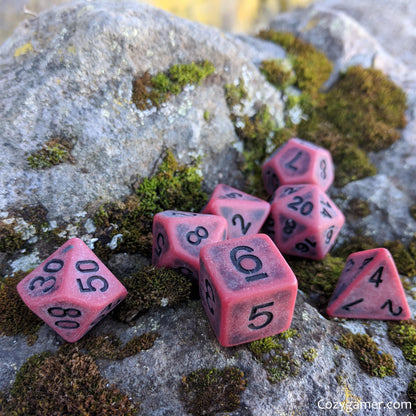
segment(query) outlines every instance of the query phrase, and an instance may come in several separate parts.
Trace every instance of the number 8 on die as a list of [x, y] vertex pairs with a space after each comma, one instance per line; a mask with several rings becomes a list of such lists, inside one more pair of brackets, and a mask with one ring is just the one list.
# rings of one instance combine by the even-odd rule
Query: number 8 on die
[[208, 245], [202, 248], [200, 255], [200, 279], [199, 283], [201, 300], [209, 320], [221, 345], [226, 346], [233, 346], [256, 340], [282, 332], [289, 328], [293, 314], [297, 291], [297, 281], [293, 272], [275, 245], [269, 237], [263, 234], [257, 234], [252, 236], [242, 237]]

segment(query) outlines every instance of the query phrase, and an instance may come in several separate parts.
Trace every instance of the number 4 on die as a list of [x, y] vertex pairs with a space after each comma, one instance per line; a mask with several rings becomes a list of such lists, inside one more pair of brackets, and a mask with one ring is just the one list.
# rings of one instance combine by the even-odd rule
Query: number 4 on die
[[345, 266], [327, 308], [328, 315], [338, 317], [347, 318], [393, 320], [405, 320], [411, 317], [410, 311], [399, 275], [390, 252], [384, 247], [352, 253], [347, 259]]

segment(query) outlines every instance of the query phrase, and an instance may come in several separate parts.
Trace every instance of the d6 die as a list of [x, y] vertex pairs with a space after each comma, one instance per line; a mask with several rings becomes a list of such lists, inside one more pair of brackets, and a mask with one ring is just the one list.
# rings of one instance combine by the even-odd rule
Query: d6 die
[[201, 248], [207, 244], [225, 240], [227, 236], [227, 223], [225, 219], [220, 216], [168, 210], [155, 215], [153, 222], [153, 242], [152, 263], [157, 266], [176, 269], [187, 275], [194, 280], [198, 280], [199, 270], [199, 255]]
[[296, 138], [292, 138], [274, 152], [264, 163], [262, 167], [262, 174], [264, 186], [268, 193], [272, 194], [276, 188], [282, 185], [310, 183], [319, 185], [325, 191], [329, 188], [334, 179], [334, 169], [331, 155], [329, 151], [312, 143]]
[[262, 233], [253, 236], [243, 237], [209, 245], [202, 249], [200, 255], [200, 279], [199, 284], [202, 303], [215, 334], [222, 346], [233, 346], [276, 334], [285, 331], [291, 323], [297, 292], [297, 281], [294, 274], [270, 238]]
[[227, 220], [228, 226], [228, 238], [236, 238], [251, 235], [258, 233], [269, 214], [270, 210], [270, 204], [266, 201], [243, 192], [239, 190], [224, 184], [218, 184], [214, 190], [208, 203], [204, 208], [202, 212], [209, 214], [213, 214], [222, 216]]
[[68, 342], [74, 342], [79, 339], [126, 297], [127, 291], [123, 286], [82, 240], [73, 237], [63, 245], [21, 281], [17, 286], [17, 291], [28, 307]]
[[393, 259], [389, 251], [384, 248], [376, 248], [351, 254], [347, 259], [346, 263], [327, 308], [327, 315], [348, 318], [394, 320], [402, 320], [409, 319], [411, 315], [407, 301], [400, 278]]
[[319, 260], [328, 253], [345, 221], [344, 216], [332, 200], [317, 185], [305, 184], [306, 185], [280, 186], [275, 193], [271, 206], [271, 215], [274, 225], [273, 237], [277, 246], [282, 253]]

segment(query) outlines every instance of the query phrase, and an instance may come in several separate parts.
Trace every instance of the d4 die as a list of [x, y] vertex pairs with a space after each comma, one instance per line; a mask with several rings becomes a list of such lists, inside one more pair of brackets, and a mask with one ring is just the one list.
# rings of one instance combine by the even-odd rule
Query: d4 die
[[410, 311], [400, 278], [393, 259], [389, 251], [384, 248], [376, 248], [351, 254], [347, 259], [346, 263], [327, 308], [328, 315], [332, 316], [348, 318], [392, 320], [405, 320], [411, 317]]
[[69, 342], [74, 342], [79, 339], [126, 297], [127, 291], [124, 287], [83, 241], [77, 238], [71, 238], [28, 275], [17, 285], [17, 290], [22, 299], [29, 308], [59, 334], [64, 339]]
[[297, 291], [297, 279], [285, 260], [270, 238], [263, 234], [256, 234], [209, 245], [203, 248], [200, 255], [200, 277], [199, 284], [201, 300], [212, 327], [221, 345], [226, 346], [232, 346], [252, 341], [282, 332], [289, 328], [293, 314]]
[[225, 240], [227, 236], [227, 222], [223, 217], [214, 215], [168, 210], [156, 214], [153, 221], [153, 240], [152, 263], [159, 267], [165, 267], [176, 269], [197, 282], [199, 272], [199, 255], [201, 248], [207, 244]]
[[270, 211], [270, 204], [266, 201], [224, 184], [218, 184], [214, 190], [209, 201], [202, 211], [203, 213], [219, 215], [225, 218], [228, 224], [228, 238], [235, 238], [252, 235], [259, 232], [268, 216]]
[[310, 183], [318, 185], [325, 191], [329, 188], [334, 179], [334, 169], [331, 155], [329, 151], [310, 142], [296, 138], [292, 138], [274, 152], [264, 163], [262, 167], [262, 174], [265, 190], [272, 195], [276, 188], [282, 185]]
[[270, 216], [273, 224], [272, 235], [277, 246], [282, 253], [319, 260], [327, 254], [334, 242], [345, 221], [344, 215], [330, 198], [319, 186], [310, 184], [292, 185], [282, 186], [277, 189], [271, 204], [271, 212]]

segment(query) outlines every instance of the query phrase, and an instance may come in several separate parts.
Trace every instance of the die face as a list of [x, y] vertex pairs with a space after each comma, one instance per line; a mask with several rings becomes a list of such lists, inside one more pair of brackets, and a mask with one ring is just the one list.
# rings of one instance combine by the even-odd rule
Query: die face
[[394, 320], [403, 320], [411, 318], [411, 314], [398, 272], [390, 253], [385, 248], [379, 248], [356, 253], [348, 257], [343, 271], [327, 308], [327, 315], [348, 318]]
[[274, 152], [272, 156], [263, 164], [262, 171], [263, 181], [266, 191], [272, 194], [277, 187], [282, 185], [289, 184], [312, 183], [320, 186], [325, 192], [332, 183], [334, 178], [334, 169], [331, 154], [325, 149], [303, 140], [296, 138], [292, 138], [282, 146]]
[[127, 292], [124, 287], [90, 249], [79, 239], [75, 238], [69, 240], [18, 284], [17, 289], [19, 294], [27, 306], [67, 341], [74, 342], [83, 336], [90, 328], [92, 323], [103, 316], [102, 310], [109, 312], [126, 297]]
[[345, 219], [342, 213], [331, 199], [316, 185], [304, 184], [306, 185], [284, 186], [280, 187], [276, 190], [271, 207], [271, 217], [274, 224], [273, 239], [278, 247], [283, 253], [313, 259], [322, 259], [328, 252], [332, 246], [344, 223]]
[[171, 211], [165, 211], [156, 215], [153, 224], [153, 250], [152, 261], [154, 265], [161, 267], [163, 266], [176, 269], [197, 280], [199, 271], [199, 255], [201, 248], [208, 244], [226, 239], [227, 235], [227, 223], [225, 219], [219, 216], [214, 215], [190, 213]]
[[262, 227], [270, 212], [270, 204], [266, 201], [248, 194], [226, 185], [219, 184], [215, 189], [207, 205], [204, 207], [203, 212], [222, 216], [227, 220], [228, 228], [228, 238], [235, 238], [257, 234]]
[[[292, 271], [269, 237], [261, 234], [257, 234], [207, 246], [201, 252], [201, 262], [204, 272], [200, 277], [200, 284], [201, 300], [220, 343], [224, 346], [230, 346], [251, 341], [281, 332], [290, 326], [297, 290], [297, 281]], [[220, 310], [215, 309], [211, 297], [211, 303], [206, 300], [206, 280], [214, 289], [213, 294], [222, 306]]]

